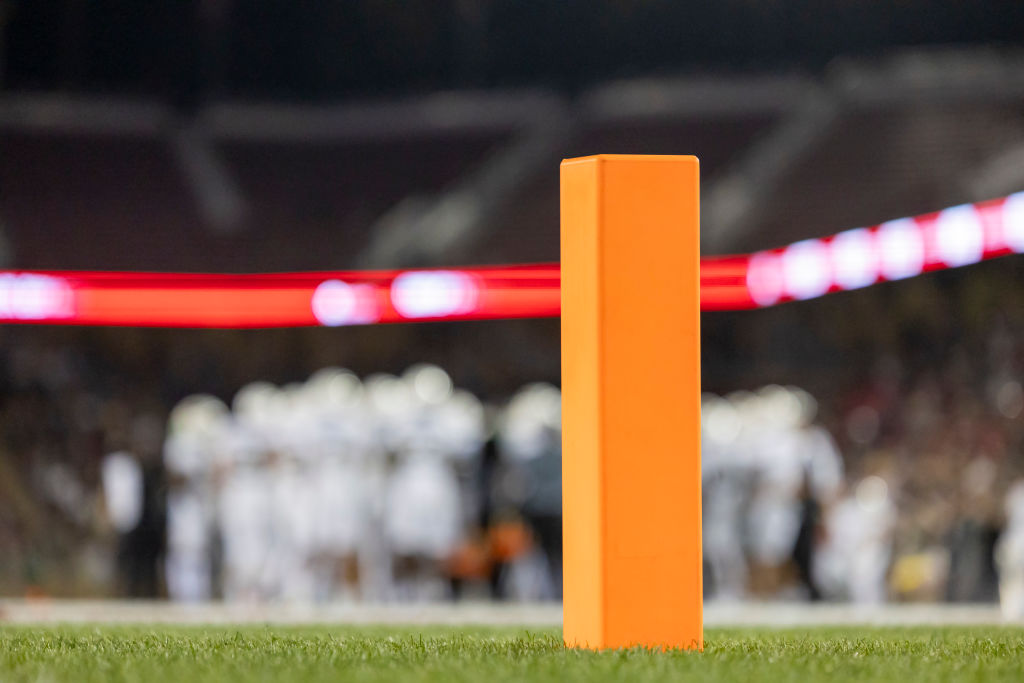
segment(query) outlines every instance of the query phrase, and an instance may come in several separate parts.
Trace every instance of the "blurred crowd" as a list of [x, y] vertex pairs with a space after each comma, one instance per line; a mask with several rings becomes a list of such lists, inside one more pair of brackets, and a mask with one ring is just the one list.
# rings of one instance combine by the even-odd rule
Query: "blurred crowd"
[[[703, 537], [708, 589], [722, 599], [739, 599], [751, 594], [771, 597], [802, 589], [810, 599], [821, 598], [820, 575], [830, 551], [835, 555], [851, 545], [818, 544], [820, 528], [842, 533], [832, 519], [823, 519], [823, 509], [839, 503], [844, 476], [844, 463], [831, 436], [814, 422], [816, 403], [810, 395], [800, 389], [769, 385], [756, 392], [740, 391], [723, 398], [706, 393], [702, 402]], [[836, 592], [847, 587], [852, 576], [835, 576]], [[871, 520], [861, 518], [855, 526], [869, 527]]]
[[[560, 392], [548, 383], [501, 391], [482, 387], [465, 368], [466, 353], [453, 346], [451, 376], [436, 365], [415, 365], [398, 375], [347, 372], [313, 354], [295, 354], [290, 335], [195, 335], [5, 327], [0, 332], [0, 589], [4, 595], [167, 596], [177, 600], [416, 600], [453, 598], [548, 599], [560, 596]], [[707, 318], [705, 350], [706, 385], [719, 391], [703, 395], [704, 534], [707, 596], [716, 599], [819, 599], [874, 603], [884, 601], [1002, 601], [1008, 615], [1024, 615], [1024, 295], [1004, 286], [1016, 266], [1009, 260], [960, 276], [926, 278], [771, 310]], [[735, 381], [727, 374], [721, 359], [736, 365]], [[276, 383], [238, 381], [263, 376]]]
[[[1024, 555], [1019, 548], [1024, 541], [1021, 449], [1024, 444], [1024, 396], [1021, 381], [1024, 359], [1021, 322], [1016, 315], [998, 312], [989, 320], [982, 334], [968, 335], [945, 328], [945, 333], [956, 335], [936, 359], [923, 350], [911, 355], [881, 354], [870, 376], [843, 397], [843, 404], [837, 406], [835, 430], [853, 467], [853, 481], [874, 482], [888, 509], [884, 529], [886, 591], [877, 599], [985, 602], [1003, 598], [1004, 608], [1015, 617], [1024, 617], [1024, 602], [1010, 597], [1009, 586], [1024, 569]], [[906, 331], [919, 345], [930, 332], [941, 339], [946, 325], [907, 321]]]
[[[423, 600], [470, 595], [527, 600], [558, 597], [560, 548], [560, 392], [551, 385], [535, 384], [524, 387], [499, 409], [486, 406], [472, 393], [454, 387], [448, 374], [437, 366], [420, 364], [397, 376], [377, 373], [362, 380], [349, 371], [331, 367], [317, 372], [307, 381], [280, 387], [261, 381], [244, 386], [229, 406], [211, 395], [190, 395], [171, 411], [163, 453], [166, 482], [166, 549], [163, 572], [169, 597], [186, 602], [223, 598], [230, 601]], [[104, 458], [103, 481], [107, 512], [127, 541], [146, 510], [146, 474], [129, 453], [117, 452]], [[130, 576], [142, 566], [124, 555], [125, 578], [129, 585], [149, 580]]]
[[[707, 558], [743, 556], [745, 573], [727, 574], [713, 589], [724, 597], [796, 595], [870, 603], [892, 601], [1002, 602], [1008, 616], [1024, 617], [1024, 394], [1024, 300], [1015, 283], [1020, 265], [1010, 259], [984, 268], [903, 282], [897, 287], [883, 287], [743, 319], [728, 333], [747, 344], [732, 351], [759, 361], [739, 367], [754, 377], [787, 377], [804, 382], [819, 400], [817, 422], [824, 428], [814, 440], [800, 419], [782, 435], [790, 412], [778, 389], [733, 393], [705, 404], [705, 464], [726, 463], [707, 473], [705, 508], [714, 519], [728, 518], [735, 543], [717, 547], [715, 530], [706, 528]], [[786, 536], [787, 555], [768, 564], [779, 568], [765, 573], [762, 531], [754, 505], [781, 480], [790, 494], [789, 512], [769, 495]], [[826, 485], [818, 473], [833, 449], [841, 453], [845, 474], [836, 486]], [[797, 446], [776, 446], [794, 439], [817, 443], [814, 456], [803, 455], [804, 483], [784, 461], [799, 458]], [[743, 502], [711, 501], [717, 486]], [[792, 392], [804, 406], [811, 402], [799, 392]], [[752, 442], [745, 433], [766, 435]], [[722, 574], [711, 565], [708, 576]]]

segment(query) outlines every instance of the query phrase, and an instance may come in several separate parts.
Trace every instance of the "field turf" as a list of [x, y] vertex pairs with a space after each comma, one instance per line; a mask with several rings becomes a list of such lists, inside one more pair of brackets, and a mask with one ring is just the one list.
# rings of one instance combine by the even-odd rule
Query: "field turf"
[[708, 629], [705, 653], [629, 650], [597, 653], [563, 649], [557, 629], [410, 627], [322, 627], [0, 626], [0, 681], [121, 681], [195, 683], [206, 681], [389, 681], [467, 681], [493, 683], [500, 681], [628, 681], [642, 683], [657, 681], [743, 682], [890, 681], [1024, 681], [1024, 629], [991, 627], [825, 628], [792, 630]]

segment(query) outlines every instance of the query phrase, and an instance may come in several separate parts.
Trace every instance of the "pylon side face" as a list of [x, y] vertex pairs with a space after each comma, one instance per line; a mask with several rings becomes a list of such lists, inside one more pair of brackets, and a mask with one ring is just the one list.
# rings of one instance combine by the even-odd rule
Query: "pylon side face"
[[562, 287], [564, 634], [566, 645], [596, 648], [633, 646], [703, 648], [700, 507], [699, 227], [699, 171], [696, 157], [610, 155], [569, 160], [562, 163]]

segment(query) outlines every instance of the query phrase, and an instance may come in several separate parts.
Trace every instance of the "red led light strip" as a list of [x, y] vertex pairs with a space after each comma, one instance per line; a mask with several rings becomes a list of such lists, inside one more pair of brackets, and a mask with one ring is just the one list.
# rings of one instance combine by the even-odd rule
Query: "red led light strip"
[[[207, 328], [249, 328], [365, 324], [422, 321], [552, 317], [560, 314], [560, 273], [558, 264], [416, 270], [282, 273], [237, 275], [50, 271], [0, 271], [0, 322]], [[961, 266], [1012, 253], [1024, 253], [1024, 192], [1000, 199], [955, 207], [924, 216], [900, 219], [753, 254], [704, 258], [701, 262], [701, 308], [706, 311], [750, 309], [910, 277], [927, 271]]]
[[965, 204], [917, 217], [897, 219], [875, 226], [846, 231], [826, 238], [806, 240], [780, 248], [753, 254], [748, 259], [746, 281], [752, 306], [768, 306], [785, 301], [811, 299], [831, 292], [853, 290], [880, 282], [900, 280], [926, 272], [969, 265], [987, 259], [1014, 253], [1024, 253], [1024, 192], [975, 204]]

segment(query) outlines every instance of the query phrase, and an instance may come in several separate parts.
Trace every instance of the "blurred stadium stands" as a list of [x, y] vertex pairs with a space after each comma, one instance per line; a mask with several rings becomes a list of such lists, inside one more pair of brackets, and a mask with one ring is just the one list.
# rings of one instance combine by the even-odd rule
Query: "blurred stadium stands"
[[[249, 271], [550, 261], [558, 259], [557, 162], [564, 157], [597, 152], [694, 153], [702, 159], [704, 205], [702, 236], [707, 254], [749, 251], [1023, 189], [1024, 56], [1011, 52], [953, 50], [837, 63], [817, 77], [775, 71], [764, 75], [624, 80], [589, 86], [572, 96], [541, 90], [479, 90], [320, 106], [213, 101], [190, 113], [152, 101], [12, 93], [0, 97], [0, 229], [7, 268]], [[1002, 525], [1004, 489], [1023, 472], [1020, 374], [1024, 365], [1024, 300], [1019, 259], [1011, 259], [765, 311], [704, 315], [704, 385], [721, 396], [772, 384], [799, 384], [818, 399], [819, 416], [845, 461], [846, 483], [828, 504], [857, 495], [858, 482], [882, 480], [899, 519], [888, 532], [885, 594], [904, 599], [994, 599], [994, 542]], [[558, 326], [556, 321], [505, 321], [355, 329], [248, 332], [0, 328], [1, 467], [0, 520], [0, 589], [5, 593], [112, 594], [122, 590], [110, 569], [116, 543], [99, 504], [100, 462], [110, 452], [135, 449], [132, 424], [149, 415], [163, 421], [174, 404], [191, 393], [211, 393], [226, 401], [255, 379], [286, 385], [330, 365], [346, 366], [364, 376], [429, 360], [488, 405], [501, 406], [522, 384], [558, 380]], [[757, 595], [801, 595], [796, 577], [777, 573], [749, 587]], [[870, 504], [879, 494], [871, 483], [863, 494]], [[156, 453], [135, 453], [155, 468]]]

